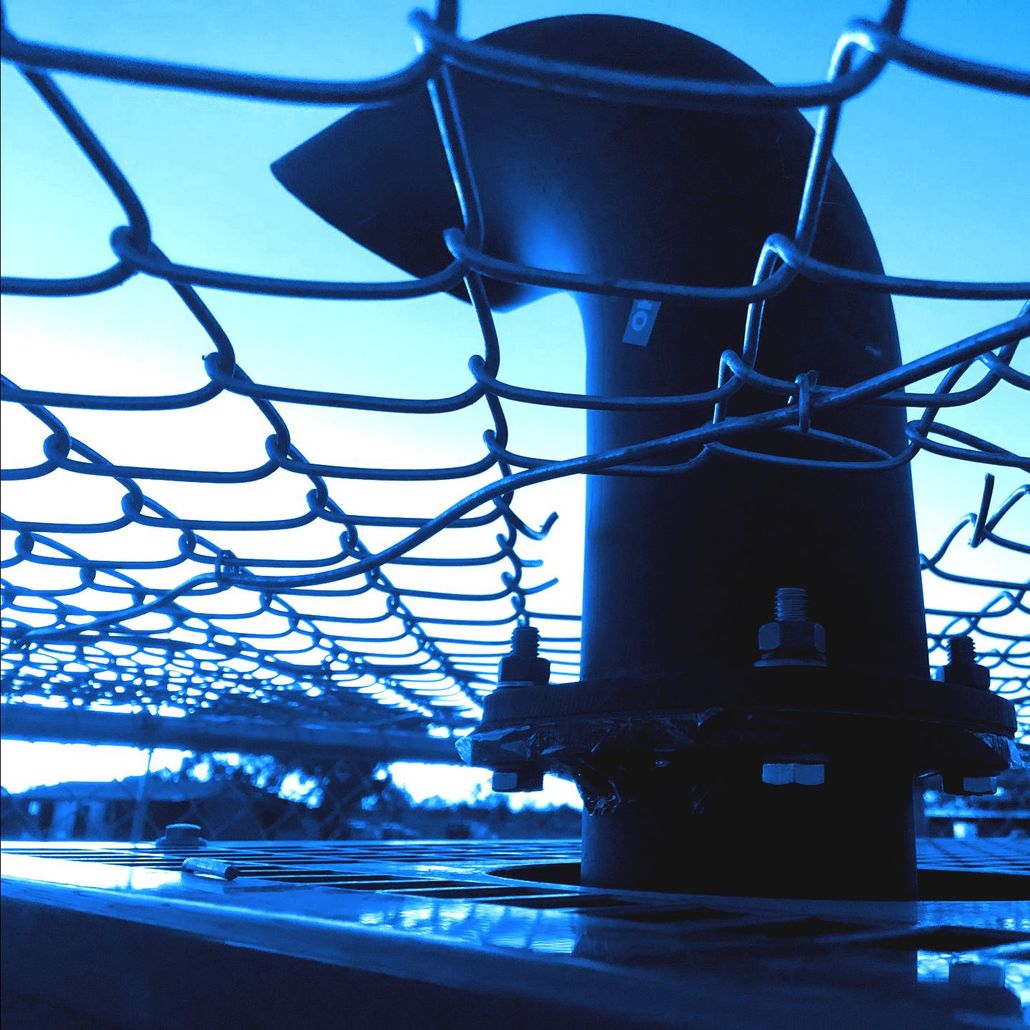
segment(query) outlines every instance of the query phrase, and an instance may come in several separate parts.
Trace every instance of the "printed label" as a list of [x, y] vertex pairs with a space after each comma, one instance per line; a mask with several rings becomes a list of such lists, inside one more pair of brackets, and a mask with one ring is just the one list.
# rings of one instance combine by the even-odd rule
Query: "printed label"
[[634, 301], [630, 313], [622, 339], [622, 343], [644, 347], [648, 345], [661, 303], [656, 301], [638, 299]]

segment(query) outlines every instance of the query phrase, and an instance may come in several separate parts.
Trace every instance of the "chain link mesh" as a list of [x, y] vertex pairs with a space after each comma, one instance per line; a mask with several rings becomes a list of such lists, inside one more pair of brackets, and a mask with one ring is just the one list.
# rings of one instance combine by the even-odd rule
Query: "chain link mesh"
[[[29, 389], [4, 377], [2, 397], [42, 426], [39, 463], [2, 472], [11, 485], [61, 476], [109, 481], [119, 498], [105, 518], [77, 522], [74, 488], [54, 521], [3, 517], [4, 700], [174, 713], [319, 718], [461, 730], [475, 723], [513, 623], [529, 619], [542, 628], [542, 650], [565, 680], [578, 670], [578, 614], [542, 607], [536, 597], [555, 582], [539, 580], [530, 546], [547, 535], [554, 516], [537, 529], [518, 515], [520, 489], [566, 477], [638, 471], [661, 453], [693, 446], [697, 456], [685, 467], [660, 467], [660, 474], [685, 474], [714, 454], [731, 452], [746, 461], [798, 464], [788, 457], [743, 451], [732, 442], [742, 431], [758, 428], [818, 434], [820, 413], [861, 404], [903, 405], [917, 410], [901, 453], [883, 453], [863, 441], [832, 437], [851, 457], [820, 466], [859, 475], [894, 468], [926, 451], [960, 461], [1026, 471], [1029, 459], [944, 420], [954, 408], [983, 408], [1000, 383], [1026, 392], [1030, 378], [1013, 365], [1019, 343], [1030, 334], [1029, 311], [936, 349], [868, 381], [834, 387], [803, 370], [790, 382], [760, 372], [761, 306], [799, 278], [896, 296], [994, 301], [1026, 299], [1030, 283], [964, 282], [867, 273], [822, 263], [810, 255], [842, 110], [858, 102], [888, 64], [896, 63], [942, 82], [1030, 97], [1030, 74], [949, 55], [915, 44], [900, 32], [905, 3], [892, 1], [881, 21], [855, 20], [841, 34], [825, 81], [783, 86], [689, 81], [573, 66], [498, 50], [458, 36], [456, 4], [442, 0], [434, 15], [412, 15], [422, 54], [407, 68], [382, 78], [346, 82], [265, 76], [116, 56], [37, 43], [3, 31], [3, 58], [15, 65], [117, 200], [125, 219], [111, 234], [112, 264], [94, 273], [68, 278], [3, 277], [3, 292], [55, 303], [116, 289], [137, 275], [164, 281], [212, 343], [199, 387], [175, 395], [102, 395]], [[445, 234], [452, 261], [433, 275], [393, 282], [308, 281], [183, 265], [163, 251], [154, 237], [144, 201], [51, 72], [279, 103], [341, 105], [389, 100], [428, 87], [435, 95], [439, 129], [464, 211], [474, 210], [475, 182], [462, 158], [461, 113], [450, 86], [449, 68], [605, 100], [728, 111], [815, 108], [819, 119], [794, 235], [771, 234], [757, 257], [754, 282], [716, 287], [591, 276], [510, 263], [483, 251], [475, 219]], [[739, 347], [724, 352], [709, 392], [675, 399], [697, 422], [678, 435], [609, 451], [549, 460], [519, 454], [509, 439], [506, 401], [564, 409], [644, 410], [671, 403], [668, 397], [595, 397], [523, 387], [500, 377], [502, 342], [483, 291], [482, 276], [561, 289], [669, 301], [748, 302]], [[483, 348], [470, 359], [466, 389], [446, 398], [369, 396], [258, 382], [243, 369], [230, 336], [196, 290], [202, 288], [307, 301], [380, 301], [443, 294], [465, 281]], [[951, 635], [973, 633], [997, 691], [1017, 702], [1021, 739], [1030, 736], [1026, 582], [948, 570], [960, 544], [989, 545], [1013, 557], [1030, 552], [1012, 528], [1029, 486], [996, 503], [990, 474], [980, 503], [922, 563], [926, 578], [929, 651], [937, 663]], [[128, 414], [201, 409], [223, 393], [248, 399], [267, 428], [266, 461], [245, 470], [119, 465], [70, 432], [59, 412], [81, 410]], [[487, 416], [483, 455], [461, 467], [398, 468], [331, 465], [308, 460], [294, 441], [285, 409], [301, 405], [327, 412], [370, 411], [398, 417], [473, 410]], [[286, 517], [226, 519], [216, 507], [200, 517], [184, 517], [148, 494], [148, 483], [212, 484], [226, 490], [274, 475], [301, 483], [304, 503]], [[485, 483], [429, 517], [412, 509], [355, 514], [342, 489], [357, 482], [404, 483], [438, 506], [441, 484], [481, 476]], [[295, 558], [289, 535], [316, 522], [331, 529], [339, 545], [322, 557]], [[746, 417], [729, 416], [723, 402], [746, 387], [780, 397], [780, 406]], [[240, 534], [282, 546], [276, 553], [238, 554], [221, 541]], [[477, 594], [460, 589], [463, 571], [496, 570], [495, 590]], [[436, 572], [433, 589], [408, 588], [400, 582], [409, 569]], [[937, 605], [938, 582], [964, 587], [963, 601]], [[480, 552], [464, 544], [472, 529], [492, 533], [496, 542]]]

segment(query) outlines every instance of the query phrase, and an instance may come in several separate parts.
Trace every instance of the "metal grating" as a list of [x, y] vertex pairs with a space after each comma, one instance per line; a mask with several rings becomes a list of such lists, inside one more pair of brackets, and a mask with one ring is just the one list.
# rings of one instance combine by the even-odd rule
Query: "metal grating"
[[[913, 951], [922, 950], [961, 953], [1030, 941], [1030, 912], [1025, 904], [1014, 902], [991, 909], [989, 901], [975, 907], [979, 917], [973, 925], [954, 923], [962, 907], [950, 909], [951, 922], [939, 920], [920, 925], [918, 906], [837, 902], [779, 902], [750, 898], [705, 898], [589, 888], [566, 882], [568, 861], [578, 859], [578, 842], [519, 841], [516, 847], [490, 841], [455, 847], [446, 842], [370, 846], [359, 843], [253, 845], [233, 842], [181, 849], [90, 844], [59, 846], [4, 845], [5, 885], [24, 878], [73, 884], [79, 881], [76, 869], [101, 867], [133, 876], [138, 870], [159, 873], [166, 887], [224, 886], [233, 896], [270, 885], [302, 891], [320, 888], [354, 895], [421, 899], [579, 914], [585, 918], [653, 926], [672, 925], [701, 928], [698, 943], [714, 946], [746, 940], [750, 942], [809, 939]], [[1021, 842], [945, 842], [946, 848], [925, 840], [920, 843], [921, 870], [960, 863], [965, 874], [1009, 874], [1015, 887], [1009, 898], [1022, 897], [1030, 883], [1030, 855]], [[199, 854], [233, 866], [239, 873], [229, 881], [213, 876], [196, 876], [183, 871], [183, 859]], [[129, 879], [111, 888], [131, 892], [146, 886]], [[531, 865], [505, 865], [518, 856]], [[555, 869], [555, 882], [546, 881], [547, 869]], [[984, 913], [1002, 917], [983, 922]], [[320, 899], [318, 911], [331, 912]]]
[[[659, 895], [541, 882], [540, 869], [563, 869], [579, 856], [576, 842], [478, 842], [459, 845], [444, 841], [413, 844], [228, 842], [166, 852], [154, 847], [5, 845], [2, 854], [5, 950], [21, 993], [132, 1025], [200, 1025], [218, 1004], [238, 1023], [253, 1009], [256, 1018], [288, 1018], [314, 1003], [304, 1025], [319, 1026], [342, 1011], [329, 1002], [342, 989], [354, 1025], [400, 1025], [398, 1016], [356, 1015], [355, 1003], [388, 1007], [403, 994], [410, 999], [418, 1026], [453, 1025], [455, 1011], [470, 1018], [499, 1000], [498, 1025], [526, 1025], [521, 1005], [540, 1005], [542, 1025], [667, 1026], [864, 1026], [874, 1010], [879, 1026], [1019, 1026], [1030, 1005], [1030, 904], [1023, 899], [889, 903]], [[1021, 841], [923, 844], [922, 862], [965, 860], [991, 872], [1020, 852]], [[230, 881], [180, 872], [182, 858], [201, 853], [255, 872]], [[151, 1013], [125, 988], [136, 976], [161, 987], [159, 1012]], [[87, 992], [52, 971], [53, 962], [90, 973]], [[197, 990], [203, 994], [202, 1009], [186, 1014]], [[103, 952], [106, 965], [100, 967], [83, 946]], [[442, 1001], [433, 993], [437, 986], [452, 992]], [[217, 971], [206, 990], [206, 970]]]
[[1011, 839], [985, 839], [957, 840], [944, 838], [919, 840], [918, 851], [920, 867], [940, 870], [955, 870], [960, 871], [972, 869], [983, 871], [998, 870], [1030, 875], [1030, 843], [1024, 838], [1015, 837]]
[[[61, 846], [4, 845], [4, 854], [48, 860], [60, 859], [138, 869], [153, 869], [180, 872], [183, 860], [196, 855], [234, 865], [239, 878], [408, 894], [447, 892], [451, 897], [527, 897], [527, 889], [509, 881], [533, 880], [541, 886], [528, 889], [530, 897], [564, 899], [572, 906], [571, 894], [595, 904], [605, 895], [578, 886], [579, 843], [574, 841], [534, 841], [529, 848], [526, 843], [483, 842], [455, 845], [445, 842], [391, 843], [377, 845], [355, 842], [252, 844], [212, 843], [197, 847], [119, 846], [88, 844]], [[954, 874], [967, 880], [974, 891], [982, 888], [984, 877], [995, 877], [1008, 893], [997, 896], [1017, 897], [1030, 892], [1030, 848], [1022, 838], [977, 840], [922, 839], [917, 843], [920, 874]], [[485, 878], [477, 880], [454, 879], [454, 871], [473, 863]], [[435, 871], [447, 868], [449, 875], [441, 878]]]

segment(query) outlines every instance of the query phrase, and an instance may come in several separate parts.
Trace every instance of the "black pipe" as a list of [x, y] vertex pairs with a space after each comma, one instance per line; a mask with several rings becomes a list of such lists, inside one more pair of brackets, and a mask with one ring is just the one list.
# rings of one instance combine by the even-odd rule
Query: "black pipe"
[[[926, 678], [927, 660], [910, 476], [906, 468], [876, 473], [812, 471], [718, 456], [679, 476], [593, 476], [588, 479], [583, 619], [583, 677], [639, 680], [640, 709], [646, 711], [648, 677], [681, 675], [684, 706], [702, 669], [745, 670], [757, 659], [756, 631], [771, 618], [773, 593], [781, 586], [805, 586], [814, 618], [826, 627], [829, 668]], [[503, 258], [575, 272], [716, 286], [749, 283], [765, 237], [794, 231], [813, 131], [797, 111], [742, 114], [621, 105], [501, 83], [452, 68], [454, 89], [484, 216], [486, 252]], [[425, 275], [448, 263], [442, 230], [462, 222], [428, 98], [419, 94], [393, 104], [356, 110], [275, 163], [273, 172], [299, 199], [340, 230], [412, 274]], [[740, 345], [746, 308], [740, 303], [664, 303], [651, 323], [631, 299], [579, 294], [587, 351], [587, 393], [621, 395], [673, 395], [712, 389], [721, 352]], [[786, 380], [816, 368], [823, 385], [850, 384], [898, 365], [899, 349], [890, 298], [797, 281], [766, 305], [758, 369]], [[526, 23], [483, 38], [501, 48], [603, 67], [700, 79], [757, 83], [765, 80], [732, 55], [689, 33], [632, 18], [576, 16]], [[707, 822], [699, 806], [676, 802], [688, 785], [635, 798], [620, 816], [587, 815], [584, 841], [602, 880], [644, 886], [666, 880], [664, 857], [686, 831], [704, 866], [716, 868], [727, 854], [725, 814]], [[914, 888], [910, 777], [891, 790], [855, 790], [851, 774], [789, 800], [777, 824], [788, 851], [813, 855], [823, 815], [845, 804], [855, 825], [879, 824], [889, 794], [892, 814], [865, 866], [879, 894], [905, 896]], [[813, 251], [816, 258], [870, 272], [882, 271], [870, 230], [843, 173], [833, 166]], [[588, 446], [598, 451], [682, 431], [710, 417], [710, 408], [588, 413]], [[905, 446], [903, 408], [865, 405], [818, 417], [815, 428], [865, 441], [893, 453]], [[777, 454], [837, 460], [854, 456], [835, 444], [799, 435], [756, 433], [734, 444]], [[723, 779], [715, 785], [721, 813], [734, 812], [739, 823], [764, 792]], [[489, 282], [491, 304], [501, 310], [532, 300], [541, 290]], [[728, 402], [729, 415], [747, 414], [782, 404], [784, 399], [746, 390]], [[829, 870], [814, 890], [833, 893], [835, 876]], [[650, 860], [628, 859], [646, 838]], [[814, 889], [794, 875], [788, 891]]]

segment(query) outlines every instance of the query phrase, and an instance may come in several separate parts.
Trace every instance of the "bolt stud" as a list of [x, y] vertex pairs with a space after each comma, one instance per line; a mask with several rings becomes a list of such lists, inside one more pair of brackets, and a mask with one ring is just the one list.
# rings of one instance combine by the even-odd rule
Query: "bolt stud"
[[947, 643], [950, 665], [971, 665], [975, 663], [976, 657], [975, 643], [970, 635], [950, 637]]
[[537, 657], [539, 653], [540, 634], [538, 628], [525, 624], [520, 624], [514, 628], [511, 639], [511, 655], [519, 657]]
[[539, 655], [540, 634], [538, 629], [527, 624], [520, 624], [515, 627], [512, 635], [510, 653], [500, 661], [498, 668], [498, 686], [502, 688], [531, 686], [544, 686], [549, 682], [550, 662]]
[[934, 668], [934, 678], [941, 682], [985, 690], [990, 690], [990, 672], [978, 664], [974, 641], [970, 635], [948, 637], [947, 644], [949, 659], [946, 665]]
[[804, 588], [782, 587], [776, 590], [775, 603], [775, 617], [777, 621], [802, 621], [808, 619], [808, 594]]

